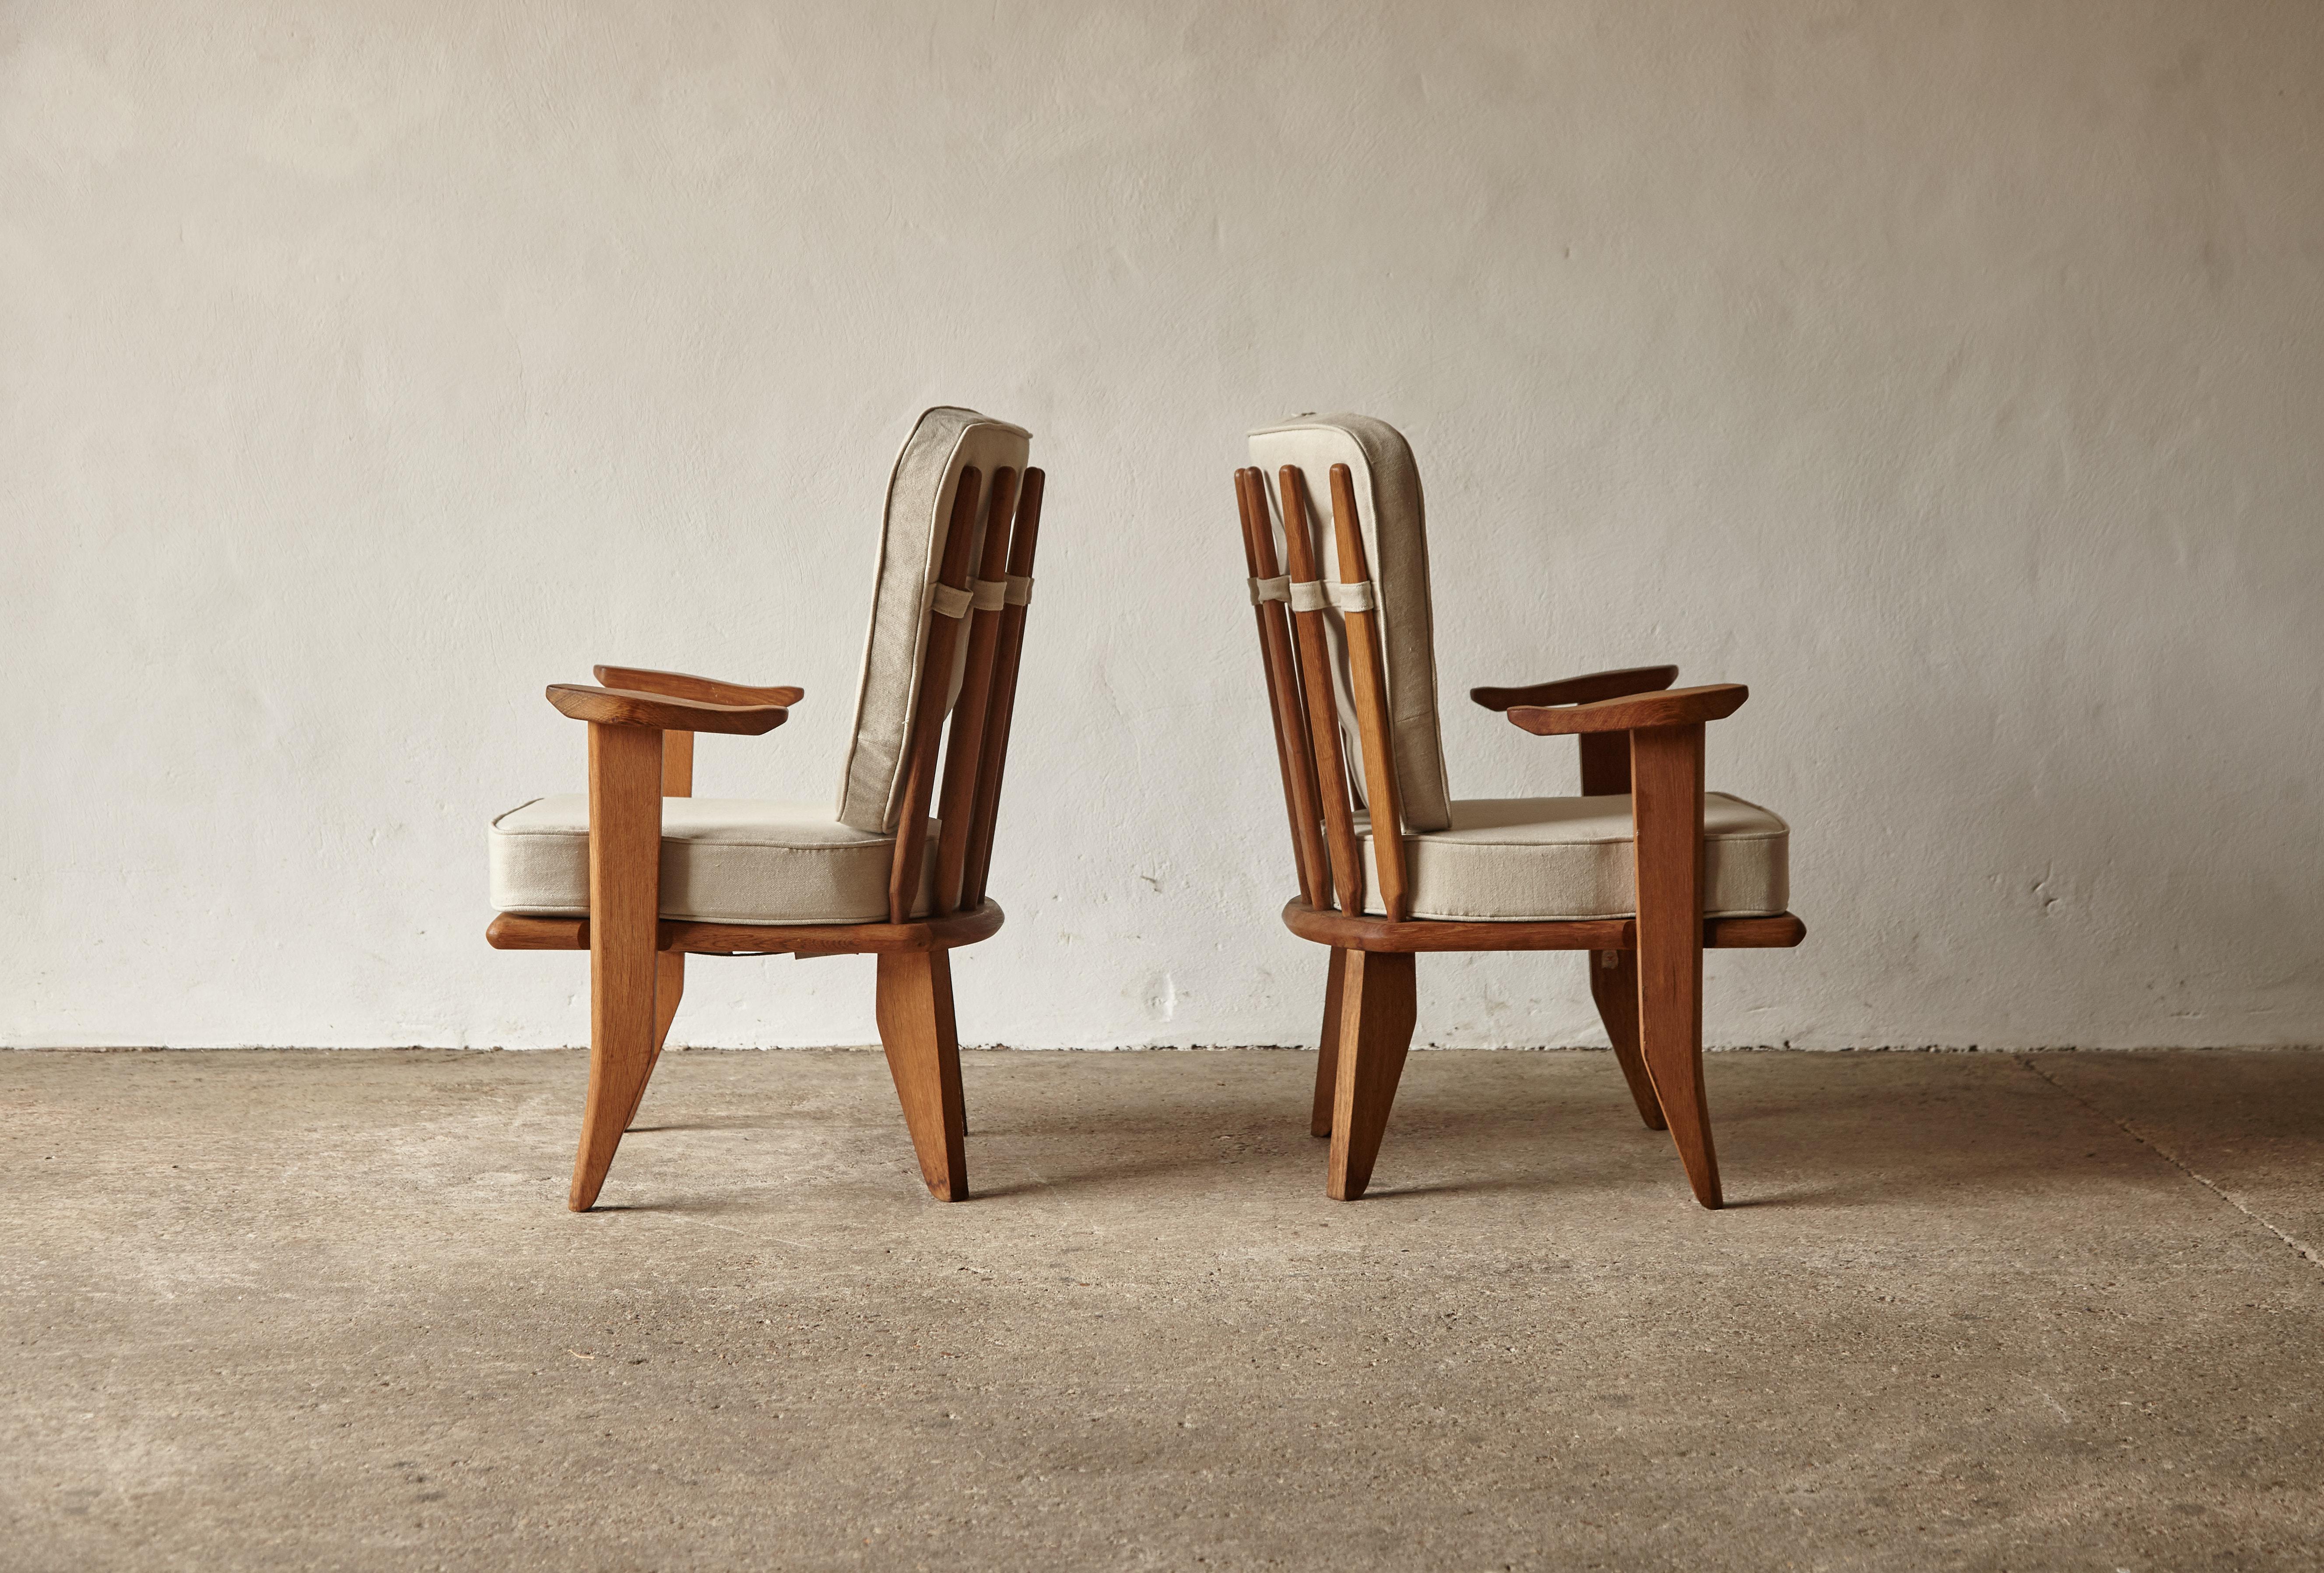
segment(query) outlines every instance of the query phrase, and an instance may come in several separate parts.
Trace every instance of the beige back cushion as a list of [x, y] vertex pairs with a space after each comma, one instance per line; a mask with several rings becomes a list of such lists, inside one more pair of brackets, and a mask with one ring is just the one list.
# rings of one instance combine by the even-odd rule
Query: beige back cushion
[[[929, 632], [931, 593], [940, 569], [960, 475], [972, 465], [981, 472], [982, 486], [969, 558], [973, 573], [989, 515], [993, 473], [1004, 466], [1022, 473], [1028, 460], [1030, 435], [1021, 429], [961, 408], [937, 407], [924, 413], [899, 453], [889, 490], [872, 613], [850, 746], [842, 777], [837, 818], [844, 826], [877, 835], [892, 831], [901, 805], [904, 754]], [[946, 710], [959, 692], [969, 641], [961, 637], [948, 683]]]
[[[1289, 464], [1304, 472], [1320, 576], [1336, 582], [1340, 575], [1332, 513], [1331, 467], [1344, 463], [1351, 469], [1360, 526], [1376, 588], [1388, 689], [1388, 710], [1406, 831], [1441, 831], [1451, 824], [1450, 795], [1439, 732], [1425, 511], [1416, 465], [1404, 436], [1385, 422], [1354, 414], [1306, 415], [1250, 433], [1250, 462], [1261, 471], [1280, 543], [1280, 468]], [[1342, 731], [1351, 766], [1362, 757], [1347, 671], [1343, 614], [1332, 607], [1323, 613], [1330, 636]], [[1351, 767], [1352, 787], [1361, 796], [1361, 771]], [[1278, 563], [1288, 573], [1288, 560], [1278, 543]]]

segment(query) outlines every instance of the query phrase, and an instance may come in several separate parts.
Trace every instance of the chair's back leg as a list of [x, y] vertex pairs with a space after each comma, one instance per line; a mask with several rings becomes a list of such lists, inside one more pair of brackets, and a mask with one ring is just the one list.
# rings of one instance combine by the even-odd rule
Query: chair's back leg
[[1634, 1102], [1645, 1125], [1653, 1130], [1668, 1128], [1640, 1050], [1638, 1033], [1639, 991], [1636, 952], [1629, 949], [1584, 953], [1591, 993]]
[[1026, 470], [1020, 488], [1007, 566], [1011, 597], [1002, 611], [999, 646], [995, 660], [993, 698], [986, 720], [986, 734], [981, 752], [971, 838], [964, 877], [963, 907], [973, 910], [984, 901], [1013, 712], [1045, 487], [1045, 473], [1037, 467]]
[[1335, 1200], [1355, 1200], [1366, 1190], [1383, 1137], [1416, 1019], [1414, 954], [1407, 952], [1351, 951], [1343, 952], [1344, 973], [1334, 1108], [1327, 1175], [1327, 1195]]
[[1721, 1188], [1704, 1091], [1702, 1065], [1703, 726], [1697, 725], [1638, 729], [1630, 734], [1636, 873], [1639, 1038], [1642, 1054], [1660, 1106], [1696, 1198], [1706, 1208], [1722, 1206]]
[[927, 1189], [940, 1201], [968, 1199], [964, 1100], [947, 951], [886, 952], [878, 956], [876, 1017], [890, 1071]]
[[589, 934], [591, 962], [591, 1062], [581, 1136], [568, 1200], [572, 1211], [593, 1206], [653, 1064], [657, 985], [662, 747], [659, 733], [649, 728], [594, 724], [589, 726]]
[[1319, 1036], [1319, 1055], [1311, 1108], [1311, 1134], [1320, 1139], [1333, 1134], [1342, 1023], [1342, 1008], [1348, 951], [1334, 946], [1329, 949], [1325, 997]]

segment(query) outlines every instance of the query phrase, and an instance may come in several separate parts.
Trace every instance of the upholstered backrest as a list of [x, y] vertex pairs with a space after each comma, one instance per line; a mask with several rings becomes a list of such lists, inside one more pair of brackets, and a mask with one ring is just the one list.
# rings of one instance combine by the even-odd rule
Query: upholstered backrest
[[[1279, 470], [1294, 465], [1304, 474], [1320, 573], [1327, 580], [1340, 578], [1333, 538], [1330, 470], [1345, 464], [1351, 473], [1359, 522], [1376, 589], [1385, 661], [1390, 726], [1406, 830], [1437, 831], [1450, 827], [1450, 796], [1439, 731], [1425, 510], [1416, 465], [1404, 436], [1385, 422], [1354, 414], [1305, 415], [1250, 433], [1250, 463], [1261, 471], [1275, 530], [1281, 540]], [[1360, 746], [1348, 672], [1343, 614], [1334, 606], [1325, 608], [1342, 732], [1350, 761], [1360, 759]], [[1361, 772], [1351, 783], [1361, 792]]]
[[[901, 804], [904, 758], [928, 635], [931, 601], [961, 474], [973, 465], [983, 481], [973, 527], [980, 543], [988, 520], [994, 472], [1004, 467], [1022, 473], [1028, 462], [1030, 435], [1023, 430], [961, 408], [939, 407], [924, 412], [900, 451], [889, 487], [872, 614], [850, 745], [842, 778], [837, 817], [844, 826], [876, 834], [892, 830]], [[968, 643], [961, 640], [949, 678], [945, 707], [958, 695]]]

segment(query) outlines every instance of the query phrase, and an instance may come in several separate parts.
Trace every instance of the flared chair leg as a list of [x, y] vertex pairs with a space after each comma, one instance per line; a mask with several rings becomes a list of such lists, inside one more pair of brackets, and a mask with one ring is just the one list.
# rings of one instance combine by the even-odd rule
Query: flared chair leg
[[1652, 1084], [1696, 1198], [1707, 1209], [1722, 1207], [1721, 1187], [1704, 1090], [1702, 1062], [1703, 726], [1697, 725], [1638, 729], [1631, 733], [1637, 870], [1639, 1045]]
[[1334, 1106], [1336, 1100], [1347, 951], [1331, 947], [1319, 1042], [1319, 1052], [1311, 1111], [1311, 1135], [1321, 1139], [1333, 1133]]
[[593, 1206], [654, 1066], [662, 1022], [657, 1014], [659, 876], [662, 750], [659, 734], [641, 728], [592, 724], [589, 729], [590, 843], [591, 1060], [582, 1132], [568, 1200], [571, 1210], [585, 1211]]
[[876, 1014], [887, 1059], [927, 1189], [939, 1201], [966, 1200], [969, 1195], [966, 1168], [964, 1109], [948, 958], [944, 950], [881, 953], [878, 959]]
[[1344, 950], [1340, 1045], [1326, 1194], [1335, 1200], [1360, 1198], [1368, 1186], [1398, 1084], [1416, 1019], [1414, 956], [1408, 952], [1370, 952]]
[[651, 1055], [622, 1126], [625, 1132], [634, 1127], [644, 1093], [657, 1067], [683, 995], [686, 959], [682, 953], [661, 953], [657, 958], [656, 1000], [656, 1021]]
[[1591, 989], [1617, 1059], [1642, 1120], [1650, 1130], [1665, 1130], [1666, 1123], [1640, 1050], [1638, 1030], [1638, 976], [1635, 953], [1628, 951], [1589, 952], [1588, 961]]

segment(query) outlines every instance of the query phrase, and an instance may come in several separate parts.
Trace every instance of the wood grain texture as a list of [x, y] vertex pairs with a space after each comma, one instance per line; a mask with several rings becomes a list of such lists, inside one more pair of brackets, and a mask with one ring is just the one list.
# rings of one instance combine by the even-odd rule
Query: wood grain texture
[[[927, 634], [918, 689], [905, 754], [906, 784], [897, 824], [897, 837], [889, 885], [890, 921], [897, 924], [907, 921], [922, 877], [928, 816], [933, 798], [938, 750], [963, 619], [936, 615], [927, 613]], [[975, 519], [982, 493], [982, 472], [967, 466], [959, 476], [937, 581], [954, 589], [966, 589]]]
[[[1018, 684], [1028, 606], [1011, 603], [1002, 607], [999, 646], [995, 659], [993, 695], [986, 723], [986, 736], [981, 752], [971, 837], [963, 879], [962, 906], [972, 908], [985, 899]], [[1032, 577], [1045, 489], [1045, 471], [1030, 467], [1020, 484], [1006, 570], [1011, 577], [1027, 580]]]
[[886, 1057], [929, 1194], [945, 1202], [968, 1199], [964, 1112], [948, 957], [944, 951], [882, 953], [878, 961], [876, 1015]]
[[1333, 1200], [1360, 1199], [1369, 1186], [1416, 1021], [1415, 961], [1411, 953], [1345, 953], [1339, 1056], [1326, 1191]]
[[593, 725], [589, 727], [591, 1059], [582, 1130], [568, 1199], [570, 1209], [582, 1212], [593, 1206], [653, 1065], [657, 1019], [657, 936], [663, 750], [656, 733], [629, 726]]
[[1640, 1048], [1663, 1113], [1697, 1199], [1707, 1209], [1722, 1206], [1721, 1189], [1703, 1083], [1701, 1050], [1702, 961], [1701, 908], [1702, 865], [1703, 726], [1698, 724], [1641, 729], [1631, 733], [1634, 832], [1638, 911], [1637, 921]]
[[[686, 967], [684, 953], [660, 949], [656, 959], [656, 1022], [651, 1058], [622, 1122], [624, 1131], [635, 1124], [637, 1110], [665, 1047], [684, 993]], [[694, 733], [670, 731], [662, 733], [661, 794], [665, 798], [691, 796], [694, 754]]]
[[[937, 914], [949, 913], [960, 904], [968, 853], [975, 821], [974, 795], [987, 731], [1004, 606], [971, 612], [963, 684], [951, 721], [938, 800], [939, 836], [931, 910]], [[987, 521], [976, 576], [980, 580], [999, 581], [1005, 575], [1011, 521], [1018, 492], [1018, 475], [1013, 467], [1001, 467], [994, 471]]]
[[[1327, 946], [1377, 952], [1626, 949], [1636, 948], [1636, 922], [1631, 917], [1533, 922], [1473, 921], [1426, 919], [1393, 923], [1384, 918], [1313, 909], [1295, 900], [1282, 910], [1286, 926], [1301, 938]], [[1794, 914], [1703, 919], [1704, 944], [1711, 948], [1787, 948], [1799, 944], [1806, 933], [1804, 923]]]
[[1749, 697], [1746, 684], [1715, 684], [1603, 700], [1565, 708], [1515, 707], [1507, 712], [1509, 720], [1525, 731], [1544, 736], [1572, 735], [1698, 724], [1732, 715]]
[[[1355, 832], [1333, 678], [1333, 662], [1322, 611], [1294, 614], [1292, 619], [1300, 662], [1301, 683], [1307, 711], [1307, 727], [1332, 866], [1333, 886], [1340, 909], [1351, 913], [1363, 910], [1362, 863]], [[1295, 582], [1315, 581], [1318, 573], [1303, 474], [1296, 467], [1284, 466], [1278, 477], [1288, 574]]]
[[1321, 1027], [1319, 1034], [1319, 1054], [1311, 1111], [1311, 1135], [1320, 1138], [1332, 1134], [1336, 1098], [1347, 952], [1338, 948], [1330, 949]]
[[783, 724], [788, 714], [784, 708], [765, 705], [733, 706], [582, 684], [550, 684], [545, 692], [551, 705], [567, 717], [600, 726], [752, 736], [761, 735]]
[[[1314, 757], [1307, 733], [1287, 611], [1282, 602], [1264, 601], [1254, 606], [1278, 764], [1292, 837], [1296, 871], [1302, 900], [1314, 906], [1326, 899], [1330, 887], [1329, 859], [1323, 842]], [[1279, 573], [1261, 471], [1245, 467], [1235, 474], [1247, 569], [1251, 578], [1273, 578]]]
[[[828, 955], [946, 949], [976, 943], [998, 931], [1006, 919], [1001, 907], [988, 900], [970, 911], [896, 925], [881, 922], [860, 924], [745, 925], [664, 919], [657, 926], [659, 950], [707, 955]], [[586, 918], [498, 914], [487, 930], [487, 941], [495, 948], [510, 950], [588, 950], [590, 924]]]
[[804, 698], [804, 689], [795, 686], [755, 686], [683, 673], [598, 663], [592, 670], [599, 683], [606, 688], [691, 699], [732, 707], [772, 706], [781, 708], [796, 707]]
[[1635, 951], [1609, 950], [1589, 952], [1586, 958], [1591, 990], [1621, 1070], [1642, 1120], [1649, 1129], [1662, 1130], [1667, 1127], [1639, 1046], [1637, 958]]
[[[1382, 647], [1376, 611], [1348, 611], [1343, 614], [1345, 645], [1372, 832], [1373, 872], [1383, 912], [1391, 921], [1408, 920], [1411, 905], [1400, 795]], [[1337, 551], [1342, 584], [1365, 583], [1371, 578], [1361, 536], [1350, 467], [1339, 463], [1329, 469]]]
[[1675, 680], [1679, 669], [1673, 664], [1601, 671], [1518, 687], [1474, 687], [1469, 691], [1472, 702], [1489, 710], [1504, 711], [1517, 706], [1550, 706], [1580, 704], [1669, 689]]

